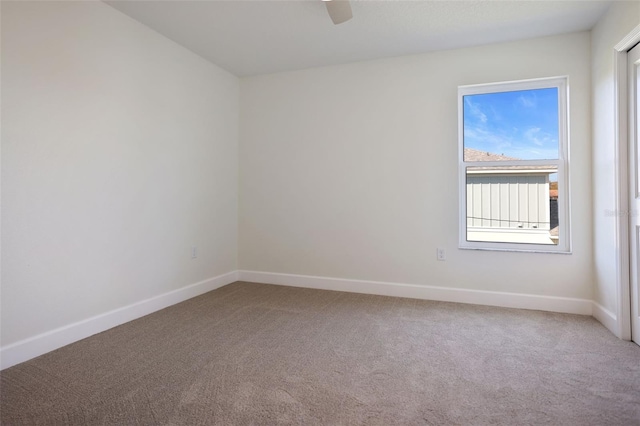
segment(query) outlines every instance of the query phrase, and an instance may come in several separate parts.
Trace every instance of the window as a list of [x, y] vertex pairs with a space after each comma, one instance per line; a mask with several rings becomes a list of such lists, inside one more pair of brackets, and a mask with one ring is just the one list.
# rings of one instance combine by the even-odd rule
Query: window
[[459, 87], [459, 174], [460, 208], [460, 248], [555, 252], [570, 252], [568, 173], [567, 78], [550, 78], [523, 81]]

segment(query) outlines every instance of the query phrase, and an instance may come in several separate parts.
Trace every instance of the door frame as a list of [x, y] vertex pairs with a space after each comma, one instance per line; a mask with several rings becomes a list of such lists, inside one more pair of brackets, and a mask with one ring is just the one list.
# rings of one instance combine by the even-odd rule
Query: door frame
[[630, 218], [629, 185], [630, 178], [628, 165], [630, 145], [628, 127], [629, 103], [627, 62], [627, 52], [640, 41], [640, 25], [638, 25], [621, 41], [614, 48], [614, 82], [615, 88], [614, 113], [616, 130], [615, 141], [615, 154], [617, 170], [615, 183], [616, 187], [616, 205], [618, 213], [615, 217], [616, 227], [616, 245], [619, 249], [617, 255], [617, 293], [616, 297], [617, 307], [616, 321], [617, 325], [616, 335], [620, 338], [626, 340], [631, 340], [631, 300], [630, 277], [630, 253], [629, 222]]

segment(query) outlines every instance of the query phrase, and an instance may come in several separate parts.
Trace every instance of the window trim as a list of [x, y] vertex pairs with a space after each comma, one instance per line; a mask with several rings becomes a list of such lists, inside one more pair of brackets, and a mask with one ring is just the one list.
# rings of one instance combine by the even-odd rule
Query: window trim
[[[459, 226], [459, 249], [530, 252], [571, 254], [570, 188], [569, 157], [569, 85], [567, 76], [545, 78], [460, 86], [458, 88], [458, 120]], [[559, 241], [558, 245], [527, 243], [467, 241], [467, 180], [466, 171], [467, 167], [505, 165], [504, 162], [464, 162], [464, 96], [482, 94], [538, 89], [557, 88], [558, 92], [558, 160], [517, 160], [524, 165], [544, 165], [557, 164], [558, 186], [558, 195]]]

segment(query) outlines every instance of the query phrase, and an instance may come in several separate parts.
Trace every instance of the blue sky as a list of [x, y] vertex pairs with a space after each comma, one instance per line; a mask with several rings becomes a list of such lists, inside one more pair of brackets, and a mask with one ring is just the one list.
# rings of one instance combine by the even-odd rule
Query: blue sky
[[558, 93], [557, 88], [540, 89], [472, 95], [464, 95], [464, 147], [522, 159], [558, 159]]

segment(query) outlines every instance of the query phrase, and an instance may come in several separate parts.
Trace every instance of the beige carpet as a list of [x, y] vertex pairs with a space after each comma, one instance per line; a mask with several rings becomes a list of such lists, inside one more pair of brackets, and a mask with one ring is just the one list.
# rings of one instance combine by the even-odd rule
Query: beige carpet
[[322, 291], [238, 282], [92, 337], [1, 372], [0, 379], [0, 418], [3, 425], [74, 424], [269, 425], [284, 424], [329, 425], [463, 424], [640, 425], [640, 346], [617, 339], [591, 317]]

